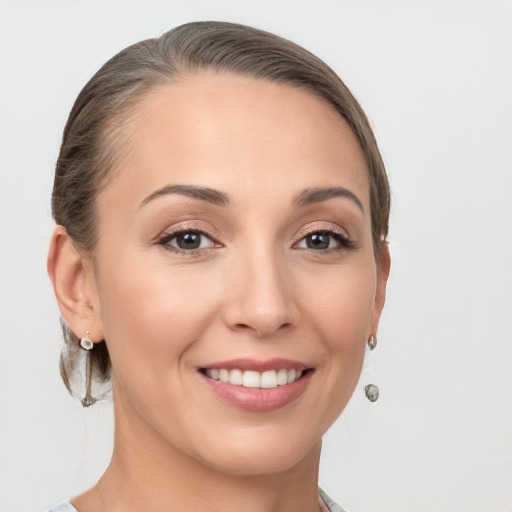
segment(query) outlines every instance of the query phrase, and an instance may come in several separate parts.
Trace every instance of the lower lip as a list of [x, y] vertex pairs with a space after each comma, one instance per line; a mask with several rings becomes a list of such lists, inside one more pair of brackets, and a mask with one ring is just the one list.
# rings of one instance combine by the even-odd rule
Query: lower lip
[[313, 371], [309, 370], [299, 379], [293, 383], [273, 388], [249, 388], [218, 381], [201, 374], [206, 383], [215, 394], [229, 404], [240, 409], [257, 412], [266, 412], [279, 409], [289, 404], [299, 398], [304, 392], [310, 380]]

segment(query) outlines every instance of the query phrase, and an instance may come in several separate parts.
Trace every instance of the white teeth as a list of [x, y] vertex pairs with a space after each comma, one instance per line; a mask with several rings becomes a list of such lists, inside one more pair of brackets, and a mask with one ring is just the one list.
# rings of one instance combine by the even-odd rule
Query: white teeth
[[276, 371], [272, 370], [272, 371], [263, 372], [261, 375], [261, 387], [264, 388], [273, 388], [277, 387], [277, 376]]
[[243, 374], [241, 370], [240, 370], [234, 369], [236, 370], [231, 370], [229, 373], [229, 383], [233, 385], [242, 385], [243, 383]]
[[241, 386], [249, 388], [263, 388], [268, 389], [293, 383], [301, 377], [304, 371], [292, 369], [290, 370], [285, 369], [273, 370], [263, 372], [251, 371], [243, 371], [239, 369], [234, 369], [230, 370], [224, 369], [206, 369], [205, 373], [209, 378], [233, 385]]
[[277, 372], [277, 384], [280, 385], [286, 385], [288, 382], [288, 372], [286, 369], [282, 369]]
[[243, 373], [243, 381], [242, 385], [245, 387], [253, 388], [257, 388], [261, 387], [261, 376], [259, 372], [253, 371], [246, 371], [244, 372]]

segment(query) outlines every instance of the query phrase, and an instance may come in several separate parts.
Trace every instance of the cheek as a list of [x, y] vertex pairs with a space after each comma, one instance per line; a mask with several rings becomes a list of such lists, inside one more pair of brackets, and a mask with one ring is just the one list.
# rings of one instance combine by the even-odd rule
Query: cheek
[[306, 297], [305, 308], [308, 303], [317, 321], [316, 326], [322, 334], [332, 350], [349, 350], [365, 341], [370, 332], [372, 315], [375, 301], [376, 281], [376, 273], [373, 264], [342, 268], [325, 277], [323, 285], [318, 280], [317, 292], [314, 300], [310, 295]]
[[215, 316], [218, 305], [218, 294], [210, 275], [209, 286], [205, 286], [206, 277], [203, 272], [189, 273], [184, 268], [138, 262], [136, 258], [131, 261], [118, 261], [115, 266], [105, 264], [104, 268], [114, 269], [107, 274], [101, 277], [101, 312], [104, 334], [112, 359], [114, 368], [130, 368], [136, 359], [139, 365], [144, 361], [153, 371], [169, 369], [169, 364], [174, 365], [180, 364], [186, 351], [201, 335]]
[[314, 330], [319, 333], [323, 341], [321, 352], [318, 357], [326, 363], [323, 370], [326, 386], [325, 400], [329, 403], [325, 405], [332, 413], [329, 421], [334, 421], [350, 398], [359, 378], [365, 354], [366, 342], [371, 332], [371, 322], [375, 296], [376, 276], [373, 266], [370, 264], [359, 267], [356, 272], [353, 268], [342, 269], [326, 283], [327, 292], [317, 294], [315, 300], [308, 299], [310, 304], [314, 304]]

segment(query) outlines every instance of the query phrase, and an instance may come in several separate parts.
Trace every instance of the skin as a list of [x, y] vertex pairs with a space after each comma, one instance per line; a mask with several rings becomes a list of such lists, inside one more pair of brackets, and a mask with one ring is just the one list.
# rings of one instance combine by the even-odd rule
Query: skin
[[[97, 198], [99, 240], [94, 256], [79, 254], [61, 226], [56, 228], [52, 241], [48, 266], [59, 304], [67, 323], [80, 338], [89, 329], [92, 341], [106, 340], [111, 356], [116, 427], [114, 454], [109, 467], [95, 488], [71, 501], [80, 512], [153, 510], [158, 511], [318, 511], [317, 487], [321, 437], [348, 403], [360, 373], [367, 339], [376, 332], [384, 298], [390, 259], [383, 242], [379, 270], [372, 247], [367, 164], [355, 137], [341, 117], [330, 106], [303, 90], [252, 78], [203, 72], [155, 90], [137, 106], [126, 135], [125, 150], [109, 183]], [[212, 393], [197, 368], [236, 358], [270, 359], [277, 357], [301, 361], [314, 370], [301, 397], [273, 412], [244, 411], [225, 402]], [[229, 205], [220, 205], [178, 193], [153, 194], [169, 184], [210, 188], [229, 196]], [[159, 243], [162, 237], [178, 227], [207, 232], [196, 252], [179, 251], [176, 238]], [[341, 187], [358, 198], [338, 196], [299, 205], [296, 200], [306, 189]], [[350, 240], [350, 248], [328, 236], [329, 249], [310, 249], [311, 233], [334, 230]]]

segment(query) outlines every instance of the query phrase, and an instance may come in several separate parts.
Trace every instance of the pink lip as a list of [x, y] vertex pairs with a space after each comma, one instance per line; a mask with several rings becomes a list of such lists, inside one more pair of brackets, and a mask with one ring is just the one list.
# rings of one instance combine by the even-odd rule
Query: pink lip
[[[290, 384], [273, 388], [248, 388], [214, 380], [199, 372], [205, 383], [214, 394], [225, 402], [240, 409], [256, 412], [265, 412], [277, 410], [289, 404], [299, 398], [306, 389], [314, 372], [311, 368], [310, 371], [305, 372], [300, 379]], [[288, 369], [305, 370], [309, 368], [302, 363], [283, 359], [274, 359], [266, 361], [258, 361], [246, 359], [238, 359], [207, 365], [208, 369], [237, 369], [264, 372], [269, 370]]]
[[262, 372], [266, 371], [283, 369], [292, 370], [290, 369], [302, 370], [306, 370], [308, 366], [300, 362], [286, 359], [276, 358], [263, 361], [259, 361], [252, 359], [243, 358], [220, 362], [209, 363], [202, 368], [217, 369], [225, 369], [229, 370], [236, 369]]

